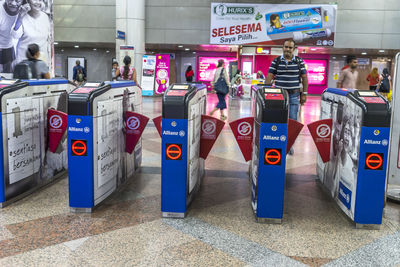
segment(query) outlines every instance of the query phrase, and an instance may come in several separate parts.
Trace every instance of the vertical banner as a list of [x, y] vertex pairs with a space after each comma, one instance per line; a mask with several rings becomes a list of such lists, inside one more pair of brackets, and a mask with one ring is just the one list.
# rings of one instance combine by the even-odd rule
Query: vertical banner
[[125, 118], [126, 140], [126, 149], [125, 151], [130, 154], [132, 153], [142, 134], [148, 122], [149, 118], [140, 114], [133, 112], [129, 111], [125, 111]]
[[288, 153], [290, 149], [293, 145], [295, 141], [302, 129], [304, 125], [297, 121], [290, 119], [288, 121], [288, 129], [287, 146], [287, 150], [286, 152]]
[[54, 75], [54, 68], [53, 64], [54, 52], [53, 45], [54, 39], [53, 28], [53, 0], [29, 1], [11, 1], [0, 1], [0, 73], [12, 73], [15, 65], [19, 62], [26, 59], [26, 52], [29, 44], [36, 43], [40, 49], [40, 60], [43, 60], [49, 68], [52, 75]]
[[51, 152], [55, 153], [59, 145], [63, 135], [65, 133], [67, 126], [67, 114], [58, 110], [50, 109], [49, 108], [47, 116], [48, 120], [48, 148]]
[[252, 160], [251, 159], [252, 151], [253, 129], [254, 121], [254, 117], [245, 117], [247, 118], [242, 118], [232, 122], [230, 124], [231, 129], [239, 146], [242, 153], [246, 161]]
[[156, 64], [156, 56], [152, 55], [144, 55], [142, 61], [142, 76], [141, 80], [142, 94], [144, 96], [152, 96], [154, 93], [155, 70]]
[[224, 122], [213, 117], [206, 115], [202, 115], [201, 121], [201, 125], [200, 148], [200, 157], [204, 159], [206, 159], [214, 144], [223, 128], [225, 124]]
[[156, 80], [155, 89], [155, 93], [158, 94], [163, 94], [164, 92], [167, 88], [169, 84], [169, 54], [157, 54], [156, 57], [156, 71], [155, 82]]
[[329, 161], [330, 159], [331, 140], [332, 132], [332, 119], [323, 119], [325, 120], [320, 120], [307, 125], [312, 137], [321, 157], [322, 161], [325, 163]]

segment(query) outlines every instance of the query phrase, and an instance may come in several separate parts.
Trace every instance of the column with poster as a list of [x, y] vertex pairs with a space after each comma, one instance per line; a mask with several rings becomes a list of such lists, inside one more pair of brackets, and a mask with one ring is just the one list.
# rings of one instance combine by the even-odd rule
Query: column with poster
[[0, 2], [0, 65], [0, 74], [6, 77], [12, 76], [13, 70], [16, 64], [26, 59], [26, 52], [29, 44], [38, 44], [40, 51], [40, 60], [43, 60], [49, 68], [50, 73], [54, 74], [53, 59], [54, 55], [53, 42], [53, 0], [29, 1], [16, 1], [6, 0]]
[[157, 54], [156, 56], [155, 81], [156, 81], [155, 88], [155, 93], [158, 94], [163, 94], [168, 87], [169, 85], [169, 54]]
[[144, 96], [152, 96], [154, 93], [155, 70], [156, 66], [156, 56], [152, 55], [145, 55], [143, 56], [142, 65], [142, 76], [141, 80], [142, 94]]

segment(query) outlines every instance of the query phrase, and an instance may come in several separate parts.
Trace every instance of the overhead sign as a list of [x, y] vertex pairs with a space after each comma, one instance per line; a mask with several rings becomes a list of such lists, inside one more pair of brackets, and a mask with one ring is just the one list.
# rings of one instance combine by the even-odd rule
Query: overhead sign
[[166, 160], [182, 160], [182, 144], [166, 144]]
[[86, 156], [87, 154], [87, 141], [85, 140], [71, 140], [71, 155], [74, 156]]
[[275, 4], [211, 3], [211, 17], [210, 44], [236, 44], [281, 45], [286, 39], [294, 39], [297, 43], [302, 45], [323, 46], [333, 46], [336, 27], [337, 6], [323, 4], [305, 5]]
[[382, 170], [383, 168], [383, 160], [384, 154], [382, 153], [366, 153], [365, 169], [374, 170]]
[[265, 148], [264, 164], [267, 165], [281, 165], [281, 161], [282, 157], [281, 149], [277, 148]]

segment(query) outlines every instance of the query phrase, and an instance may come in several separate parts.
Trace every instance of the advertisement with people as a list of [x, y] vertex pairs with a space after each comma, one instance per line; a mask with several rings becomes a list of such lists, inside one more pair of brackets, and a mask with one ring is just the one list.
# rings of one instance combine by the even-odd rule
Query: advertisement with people
[[334, 46], [334, 40], [336, 28], [337, 5], [318, 4], [312, 5], [257, 4], [237, 3], [211, 3], [211, 17], [210, 44], [251, 44], [282, 45], [285, 39], [294, 39], [296, 43], [303, 45], [320, 46], [326, 46], [330, 47]]
[[14, 66], [23, 60], [27, 59], [26, 54], [29, 44], [38, 44], [40, 51], [40, 55], [39, 59], [44, 61], [51, 71], [53, 68], [52, 58], [54, 53], [53, 48], [53, 0], [0, 0], [0, 73], [5, 74], [13, 73]]
[[350, 218], [354, 219], [354, 215], [358, 167], [358, 155], [360, 147], [361, 128], [363, 112], [361, 108], [349, 99], [344, 96], [331, 94], [327, 95], [326, 100], [321, 102], [321, 119], [325, 119], [332, 118], [333, 122], [332, 129], [332, 136], [330, 161], [324, 164], [319, 156], [317, 166], [317, 173], [322, 182], [330, 192], [332, 197], [334, 197], [342, 209]]
[[[237, 58], [227, 57], [206, 57], [200, 56], [198, 60], [198, 75], [197, 80], [203, 82], [210, 82], [213, 80], [215, 72], [217, 68], [218, 62], [220, 59], [224, 60], [226, 68], [228, 65], [229, 67], [229, 63], [238, 61], [237, 60]], [[228, 67], [226, 69], [229, 71]]]

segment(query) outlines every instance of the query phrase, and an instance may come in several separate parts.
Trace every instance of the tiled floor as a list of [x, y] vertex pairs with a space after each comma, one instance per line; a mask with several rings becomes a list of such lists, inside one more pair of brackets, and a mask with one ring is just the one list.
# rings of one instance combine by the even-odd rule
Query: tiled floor
[[[91, 214], [74, 214], [69, 212], [68, 201], [68, 182], [66, 178], [5, 208], [0, 211], [0, 266], [171, 266], [299, 266], [303, 265], [318, 266], [326, 264], [330, 266], [400, 266], [400, 205], [388, 202], [385, 208], [383, 224], [380, 230], [359, 230], [341, 213], [333, 202], [316, 182], [315, 167], [316, 149], [305, 126], [294, 146], [295, 154], [287, 157], [287, 169], [284, 219], [281, 225], [257, 224], [250, 208], [250, 195], [247, 171], [249, 166], [244, 160], [227, 123], [206, 162], [206, 174], [199, 192], [191, 206], [186, 219], [162, 219], [160, 208], [160, 160], [161, 140], [153, 124], [149, 123], [144, 133], [143, 153], [143, 163], [139, 174], [130, 181], [127, 187], [111, 196]], [[229, 100], [228, 121], [251, 115], [250, 102], [246, 100]], [[319, 97], [309, 97], [309, 101], [301, 110], [301, 121], [305, 124], [319, 119]], [[144, 98], [143, 113], [152, 118], [161, 114], [161, 98]], [[216, 101], [215, 95], [210, 95], [208, 109], [212, 108]]]

